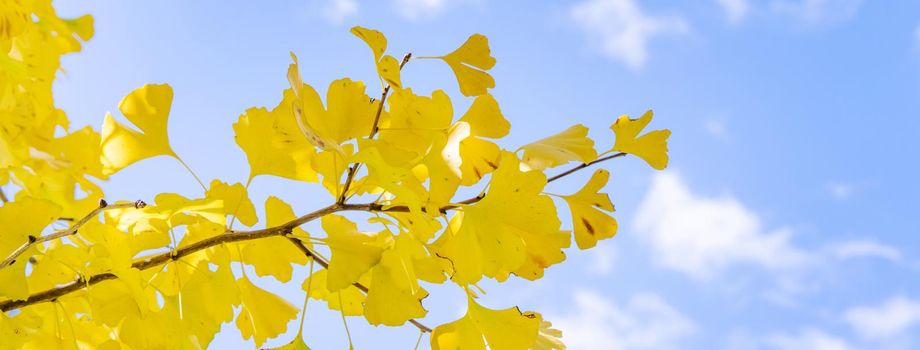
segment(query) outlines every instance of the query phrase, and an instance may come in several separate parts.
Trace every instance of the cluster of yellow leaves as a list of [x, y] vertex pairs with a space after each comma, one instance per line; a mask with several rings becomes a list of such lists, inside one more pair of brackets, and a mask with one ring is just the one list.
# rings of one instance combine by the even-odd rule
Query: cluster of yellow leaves
[[[430, 339], [434, 349], [562, 349], [561, 334], [538, 314], [516, 309], [493, 310], [480, 305], [471, 291], [482, 278], [504, 281], [514, 275], [531, 281], [542, 277], [546, 269], [565, 260], [573, 235], [577, 246], [584, 250], [617, 233], [613, 203], [603, 191], [610, 173], [598, 169], [581, 190], [556, 200], [544, 191], [550, 180], [544, 172], [569, 163], [585, 166], [617, 151], [638, 156], [657, 170], [666, 167], [668, 129], [640, 134], [653, 117], [650, 111], [635, 121], [623, 115], [611, 127], [617, 138], [610, 149], [600, 154], [581, 124], [508, 152], [496, 143], [510, 132], [510, 125], [490, 91], [496, 84], [488, 72], [495, 64], [485, 36], [475, 34], [450, 54], [419, 58], [442, 59], [454, 73], [461, 93], [474, 100], [458, 119], [447, 92], [416, 93], [400, 78], [401, 62], [387, 52], [387, 40], [381, 32], [357, 26], [350, 31], [370, 47], [383, 92], [379, 99], [370, 98], [363, 82], [344, 78], [330, 83], [324, 100], [302, 77], [296, 55], [287, 71], [288, 84], [276, 106], [247, 108], [232, 127], [250, 168], [246, 184], [213, 180], [198, 199], [163, 192], [147, 207], [122, 205], [79, 223], [79, 230], [66, 237], [31, 246], [36, 237], [52, 232], [61, 218], [78, 219], [95, 209], [103, 191], [88, 176], [103, 180], [140, 160], [163, 155], [182, 161], [170, 145], [167, 128], [174, 90], [168, 85], [146, 85], [129, 93], [118, 106], [128, 124], [106, 114], [100, 134], [88, 127], [71, 132], [65, 114], [53, 106], [51, 87], [61, 54], [76, 51], [92, 33], [92, 17], [60, 20], [47, 1], [0, 0], [0, 162], [0, 185], [11, 182], [19, 191], [0, 207], [0, 259], [26, 244], [27, 249], [6, 267], [0, 267], [0, 303], [25, 300], [32, 295], [70, 283], [86, 284], [75, 292], [0, 315], [0, 348], [205, 348], [224, 323], [233, 322], [244, 337], [259, 346], [287, 330], [288, 322], [297, 318], [298, 307], [255, 284], [247, 273], [289, 283], [295, 265], [312, 264], [302, 250], [329, 252], [328, 265], [301, 281], [306, 295], [347, 316], [362, 316], [372, 325], [398, 326], [425, 317], [426, 285], [451, 281], [467, 292], [468, 310], [463, 318], [435, 328]], [[356, 210], [348, 200], [366, 199], [363, 209], [376, 214], [362, 223], [334, 213], [321, 216], [322, 233], [312, 234], [296, 227], [259, 239], [213, 245], [153, 266], [143, 264], [153, 255], [193, 247], [206, 240], [232, 233], [234, 223], [253, 228], [260, 221], [247, 188], [258, 175], [272, 175], [296, 181], [319, 182], [330, 194], [333, 211]], [[264, 201], [265, 229], [283, 227], [298, 218], [290, 205], [271, 195]], [[572, 230], [565, 230], [556, 204], [565, 202], [571, 211]], [[463, 202], [454, 197], [464, 188], [481, 194]], [[299, 331], [290, 348], [306, 348]], [[232, 273], [231, 263], [243, 265], [242, 276]], [[89, 284], [91, 276], [107, 276], [103, 282]]]

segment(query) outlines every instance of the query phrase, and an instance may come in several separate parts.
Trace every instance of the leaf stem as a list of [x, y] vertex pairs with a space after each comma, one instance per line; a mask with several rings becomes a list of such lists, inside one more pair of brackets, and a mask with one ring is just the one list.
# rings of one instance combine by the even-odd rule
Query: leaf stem
[[177, 155], [173, 157], [178, 160], [185, 168], [194, 178], [198, 183], [204, 191], [207, 191], [207, 187], [201, 180], [198, 176], [192, 169], [182, 158]]

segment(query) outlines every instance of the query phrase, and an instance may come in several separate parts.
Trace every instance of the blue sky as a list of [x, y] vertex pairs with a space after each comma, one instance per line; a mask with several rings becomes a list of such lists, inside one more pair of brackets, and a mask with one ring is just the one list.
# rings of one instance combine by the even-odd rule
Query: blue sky
[[[345, 76], [366, 81], [376, 80], [367, 46], [347, 32], [352, 24], [375, 28], [388, 35], [391, 52], [427, 55], [447, 53], [475, 32], [487, 35], [498, 63], [491, 73], [498, 83], [493, 92], [514, 127], [502, 145], [512, 148], [583, 122], [602, 149], [613, 139], [608, 127], [619, 114], [637, 115], [650, 108], [657, 112], [653, 127], [672, 129], [670, 168], [658, 174], [633, 157], [609, 163], [612, 196], [620, 225], [619, 234], [590, 251], [569, 250], [567, 263], [553, 267], [539, 282], [485, 283], [484, 304], [497, 309], [515, 305], [539, 311], [561, 328], [571, 349], [908, 349], [920, 347], [920, 219], [915, 198], [920, 196], [917, 136], [920, 124], [920, 3], [905, 1], [813, 0], [709, 0], [688, 2], [621, 0], [588, 0], [548, 2], [467, 0], [285, 1], [252, 3], [215, 1], [129, 3], [110, 1], [56, 3], [63, 15], [94, 14], [97, 34], [81, 53], [65, 57], [55, 96], [75, 126], [100, 125], [106, 111], [115, 111], [122, 96], [145, 83], [166, 82], [176, 89], [169, 129], [173, 147], [203, 178], [244, 181], [248, 171], [245, 156], [233, 141], [231, 125], [247, 107], [276, 105], [284, 86], [289, 50], [299, 54], [304, 80], [323, 92], [330, 81]], [[115, 175], [105, 186], [109, 199], [149, 199], [161, 192], [201, 195], [196, 182], [174, 161], [163, 157], [144, 161]], [[256, 204], [276, 193], [302, 213], [326, 204], [330, 198], [318, 186], [259, 176], [250, 188]], [[470, 101], [460, 95], [449, 69], [436, 61], [412, 61], [403, 73], [403, 82], [422, 92], [443, 87], [452, 97], [458, 115]], [[413, 327], [372, 327], [359, 317], [348, 320], [357, 348], [412, 348], [418, 333]], [[311, 302], [304, 337], [316, 350], [348, 346], [339, 316]], [[432, 326], [455, 319], [463, 312], [464, 300], [456, 286], [432, 286], [424, 322]], [[257, 282], [299, 305], [303, 296], [297, 281], [286, 285], [265, 278]], [[228, 325], [213, 343], [215, 348], [253, 347]], [[552, 184], [552, 193], [574, 192], [589, 174]], [[268, 343], [277, 346], [293, 337], [293, 332]], [[306, 277], [306, 269], [297, 269], [294, 279]]]

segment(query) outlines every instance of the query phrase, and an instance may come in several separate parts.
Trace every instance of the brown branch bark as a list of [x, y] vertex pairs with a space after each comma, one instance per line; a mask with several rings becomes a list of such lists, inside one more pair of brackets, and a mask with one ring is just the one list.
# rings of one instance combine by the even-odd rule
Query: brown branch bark
[[[407, 212], [408, 208], [404, 206], [393, 206], [389, 207], [378, 203], [354, 204], [342, 204], [336, 203], [301, 216], [282, 225], [262, 229], [246, 231], [228, 231], [220, 235], [190, 244], [172, 251], [154, 255], [134, 262], [131, 267], [141, 270], [149, 269], [192, 254], [202, 250], [226, 243], [238, 242], [288, 234], [296, 227], [326, 215], [341, 211], [369, 211], [392, 212]], [[4, 312], [43, 302], [47, 302], [109, 279], [118, 277], [111, 273], [103, 273], [79, 279], [63, 285], [33, 294], [24, 300], [6, 300], [0, 301], [0, 311]], [[588, 167], [604, 161], [624, 156], [622, 152], [587, 163], [581, 164], [548, 179], [548, 183]], [[485, 195], [481, 195], [442, 207], [439, 211], [444, 212], [477, 202], [483, 199]], [[325, 267], [329, 263], [320, 258], [315, 260]], [[423, 330], [427, 327], [418, 323], [416, 326]], [[362, 286], [358, 288], [366, 292], [367, 288]], [[319, 256], [311, 253], [313, 257]]]
[[[388, 83], [382, 92], [380, 102], [377, 109], [370, 133], [369, 134], [368, 139], [372, 139], [378, 131], [378, 124], [389, 92], [391, 87]], [[347, 193], [359, 168], [360, 163], [355, 163], [349, 168], [342, 192], [338, 198], [337, 203], [344, 204], [346, 200]], [[407, 53], [403, 58], [399, 66], [400, 71], [404, 66], [411, 59], [412, 55], [411, 53]]]
[[95, 209], [68, 228], [64, 230], [57, 231], [48, 235], [38, 237], [30, 235], [27, 241], [15, 250], [0, 263], [0, 270], [15, 263], [17, 257], [33, 246], [49, 241], [77, 233], [78, 229], [90, 220], [94, 218], [100, 213], [106, 210], [128, 208], [134, 208], [138, 209], [146, 206], [146, 203], [140, 200], [130, 203], [125, 203], [109, 204], [104, 200], [100, 200], [100, 205]]

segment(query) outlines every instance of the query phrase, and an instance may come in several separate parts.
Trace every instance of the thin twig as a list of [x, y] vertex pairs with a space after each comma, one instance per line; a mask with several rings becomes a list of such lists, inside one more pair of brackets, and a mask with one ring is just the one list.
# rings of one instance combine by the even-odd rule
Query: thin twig
[[100, 200], [99, 206], [84, 217], [68, 228], [63, 230], [57, 231], [48, 235], [40, 236], [29, 235], [28, 240], [15, 250], [6, 258], [0, 264], [0, 270], [16, 262], [17, 257], [33, 246], [59, 238], [75, 234], [79, 228], [105, 210], [128, 208], [143, 208], [147, 204], [140, 200], [130, 203], [123, 203], [109, 204], [104, 200]]
[[2, 189], [1, 187], [0, 189], [0, 201], [2, 201], [4, 203], [8, 202], [8, 199]]
[[[293, 229], [313, 220], [329, 214], [341, 211], [364, 211], [407, 212], [408, 208], [404, 206], [384, 206], [378, 203], [354, 204], [342, 204], [336, 203], [304, 215], [278, 226], [262, 229], [247, 231], [227, 231], [220, 235], [196, 242], [178, 249], [151, 256], [133, 263], [132, 268], [144, 270], [159, 266], [169, 261], [178, 259], [221, 244], [245, 241], [289, 234]], [[63, 285], [30, 295], [26, 300], [6, 300], [0, 301], [0, 311], [4, 312], [43, 302], [47, 302], [106, 280], [117, 278], [113, 273], [104, 273], [82, 278]], [[560, 174], [550, 178], [548, 182], [554, 181], [577, 171], [607, 160], [623, 156], [623, 153], [618, 153], [576, 166]], [[484, 194], [439, 208], [443, 212], [483, 200]], [[328, 262], [317, 255], [310, 255], [317, 258], [316, 262], [328, 267]], [[428, 328], [413, 320], [409, 321], [421, 329]], [[367, 287], [357, 287], [366, 293]]]
[[[282, 235], [305, 223], [334, 212], [342, 210], [340, 206], [334, 204], [307, 214], [278, 226], [262, 229], [247, 231], [227, 231], [222, 234], [167, 252], [151, 256], [133, 263], [131, 267], [141, 270], [146, 270], [195, 253], [202, 250], [223, 244], [257, 239]], [[34, 304], [49, 301], [103, 281], [116, 278], [113, 273], [102, 273], [85, 278], [81, 278], [63, 285], [33, 294], [25, 300], [8, 300], [0, 301], [0, 311], [7, 311], [20, 308]]]
[[583, 163], [559, 174], [554, 176], [547, 179], [547, 184], [582, 169], [602, 162], [608, 160], [624, 156], [627, 154], [622, 152], [621, 152], [615, 154], [600, 158], [588, 163]]
[[[391, 88], [391, 87], [388, 83], [383, 89], [379, 103], [368, 139], [373, 139], [373, 138], [379, 130], [378, 125], [388, 94]], [[345, 203], [347, 193], [359, 168], [361, 163], [354, 163], [349, 169], [342, 191], [338, 199], [337, 203], [341, 204]], [[411, 53], [407, 53], [403, 58], [399, 66], [400, 71], [412, 57]]]

